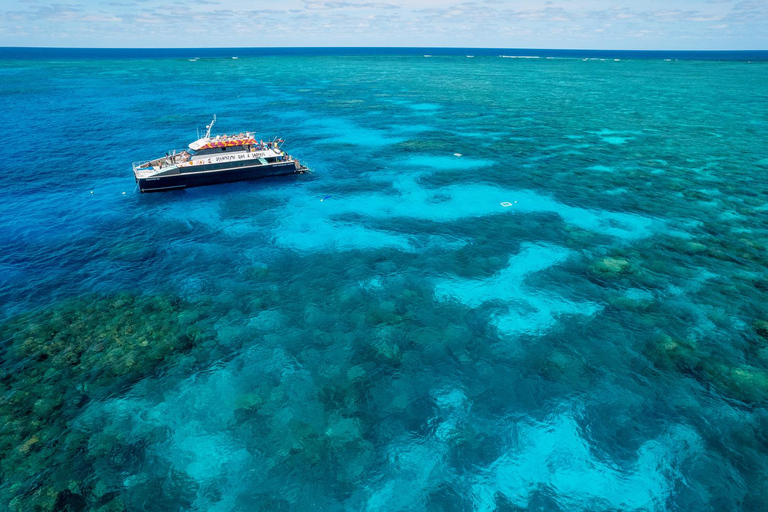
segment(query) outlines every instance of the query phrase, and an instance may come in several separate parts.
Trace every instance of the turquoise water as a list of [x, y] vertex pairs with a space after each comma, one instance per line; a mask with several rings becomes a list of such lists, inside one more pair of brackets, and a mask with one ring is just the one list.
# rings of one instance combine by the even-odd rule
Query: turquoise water
[[[641, 60], [524, 59], [361, 55], [169, 59], [0, 61], [0, 97], [4, 106], [0, 216], [1, 376], [0, 424], [2, 509], [15, 510], [522, 510], [760, 510], [768, 500], [768, 187], [765, 136], [768, 131], [768, 63]], [[156, 194], [135, 194], [130, 163], [185, 146], [215, 112], [219, 134], [247, 130], [285, 138], [287, 149], [315, 172], [309, 175]]]

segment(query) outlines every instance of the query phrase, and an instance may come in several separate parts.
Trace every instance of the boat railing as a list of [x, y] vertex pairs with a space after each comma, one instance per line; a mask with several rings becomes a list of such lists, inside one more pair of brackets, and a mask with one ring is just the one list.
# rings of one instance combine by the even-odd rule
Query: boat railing
[[[148, 170], [152, 167], [157, 166], [165, 167], [171, 165], [176, 165], [187, 162], [193, 157], [187, 148], [168, 151], [167, 156], [164, 156], [149, 160], [144, 160], [131, 163], [134, 171], [143, 170]], [[262, 151], [271, 149], [277, 153], [286, 160], [292, 160], [292, 157], [284, 153], [280, 147], [284, 139], [275, 138], [266, 142], [257, 143], [251, 147], [251, 152], [258, 151]]]
[[143, 161], [133, 162], [132, 165], [134, 169], [135, 170], [139, 168], [143, 167], [152, 162], [152, 160], [145, 160], [147, 161]]
[[148, 167], [152, 165], [157, 165], [161, 163], [165, 166], [166, 165], [177, 164], [188, 159], [182, 160], [178, 160], [180, 156], [186, 153], [187, 157], [191, 156], [186, 149], [176, 149], [168, 152], [167, 156], [164, 156], [150, 160], [139, 161], [132, 163], [134, 170], [145, 167]]

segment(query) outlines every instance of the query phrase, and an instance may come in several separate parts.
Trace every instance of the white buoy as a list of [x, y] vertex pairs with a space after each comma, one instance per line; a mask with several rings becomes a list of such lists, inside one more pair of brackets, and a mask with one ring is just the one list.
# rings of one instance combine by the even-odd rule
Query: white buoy
[[122, 195], [125, 195], [126, 193], [127, 192], [122, 192]]
[[90, 194], [92, 195], [95, 193], [92, 191], [90, 191]]
[[462, 155], [461, 153], [454, 153], [454, 156], [459, 157], [463, 156]]

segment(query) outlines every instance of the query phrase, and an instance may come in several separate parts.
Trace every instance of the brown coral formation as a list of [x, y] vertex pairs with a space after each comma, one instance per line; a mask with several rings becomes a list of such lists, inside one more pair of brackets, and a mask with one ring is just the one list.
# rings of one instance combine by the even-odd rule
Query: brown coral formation
[[64, 509], [81, 510], [86, 503], [94, 509], [121, 510], [123, 506], [112, 502], [119, 497], [113, 492], [96, 499], [88, 484], [91, 469], [87, 463], [89, 450], [115, 450], [120, 440], [111, 440], [105, 449], [87, 433], [79, 431], [69, 423], [91, 401], [106, 397], [157, 371], [159, 367], [179, 353], [184, 352], [209, 337], [195, 315], [183, 314], [189, 305], [170, 297], [121, 295], [116, 297], [95, 296], [71, 299], [45, 310], [19, 315], [0, 325], [2, 367], [4, 371], [0, 378], [0, 441], [2, 481], [0, 496], [11, 510], [22, 511]]

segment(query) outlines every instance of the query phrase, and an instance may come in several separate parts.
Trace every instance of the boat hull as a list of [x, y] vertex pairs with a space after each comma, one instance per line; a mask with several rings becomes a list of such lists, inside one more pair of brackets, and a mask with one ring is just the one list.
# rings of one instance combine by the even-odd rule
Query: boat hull
[[172, 190], [199, 186], [255, 180], [266, 177], [293, 174], [302, 170], [294, 161], [286, 161], [271, 164], [227, 169], [205, 170], [194, 172], [184, 172], [136, 179], [141, 192], [148, 192]]

